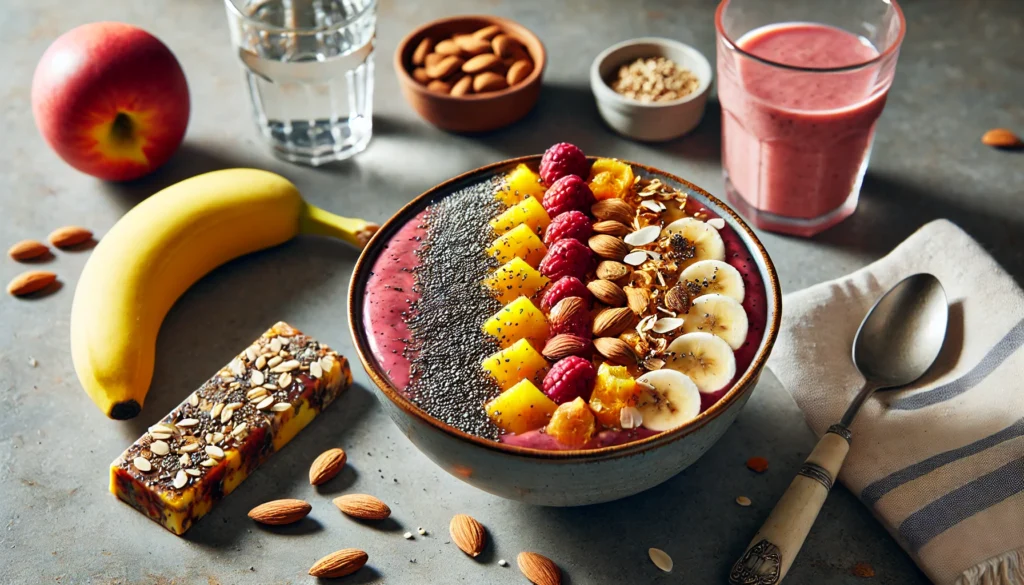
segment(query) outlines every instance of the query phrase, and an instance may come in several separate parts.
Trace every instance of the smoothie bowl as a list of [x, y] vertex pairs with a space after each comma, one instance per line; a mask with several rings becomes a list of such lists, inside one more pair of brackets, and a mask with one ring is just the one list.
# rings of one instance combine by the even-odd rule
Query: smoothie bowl
[[662, 171], [621, 160], [587, 157], [572, 145], [558, 144], [544, 154], [491, 164], [447, 181], [416, 198], [379, 230], [358, 262], [350, 289], [349, 310], [355, 345], [389, 415], [417, 447], [448, 472], [487, 492], [535, 504], [563, 506], [604, 502], [634, 494], [665, 481], [695, 461], [726, 431], [750, 395], [774, 342], [781, 313], [781, 298], [775, 269], [756, 236], [733, 211], [698, 187]]

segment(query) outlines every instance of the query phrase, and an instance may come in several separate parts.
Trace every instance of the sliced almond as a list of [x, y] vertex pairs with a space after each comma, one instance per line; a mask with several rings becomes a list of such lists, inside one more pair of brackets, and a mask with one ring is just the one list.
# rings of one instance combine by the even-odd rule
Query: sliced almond
[[25, 296], [39, 291], [46, 288], [56, 281], [57, 277], [55, 273], [46, 271], [28, 271], [22, 273], [14, 278], [8, 285], [7, 292], [14, 296]]
[[149, 446], [151, 452], [156, 455], [161, 456], [167, 455], [170, 451], [169, 445], [165, 441], [161, 440], [157, 440], [152, 442]]
[[661, 549], [653, 548], [649, 548], [649, 557], [656, 567], [665, 572], [671, 572], [673, 568], [673, 561], [671, 557]]
[[659, 334], [664, 334], [675, 330], [682, 326], [684, 321], [680, 318], [666, 317], [657, 320], [654, 324], [651, 330]]
[[644, 251], [640, 250], [631, 252], [622, 258], [622, 262], [628, 265], [635, 266], [640, 266], [649, 259], [648, 254]]
[[262, 504], [249, 511], [248, 516], [255, 521], [263, 524], [274, 525], [282, 525], [294, 523], [306, 517], [311, 510], [311, 506], [307, 501], [296, 499], [279, 499]]
[[139, 471], [144, 473], [148, 473], [152, 470], [152, 466], [149, 460], [145, 458], [140, 456], [133, 459], [133, 466]]
[[60, 248], [67, 248], [81, 244], [91, 239], [93, 234], [90, 230], [77, 226], [65, 226], [52, 231], [48, 237], [48, 239], [53, 246]]
[[383, 502], [377, 498], [364, 494], [349, 494], [340, 496], [334, 499], [333, 502], [344, 514], [357, 518], [367, 520], [382, 520], [388, 518], [391, 513], [390, 508]]
[[463, 514], [457, 514], [452, 519], [449, 526], [451, 539], [463, 552], [472, 557], [477, 557], [483, 550], [486, 544], [486, 531], [483, 525], [471, 516]]
[[309, 575], [320, 578], [336, 578], [346, 576], [357, 571], [365, 565], [368, 559], [367, 553], [357, 549], [342, 549], [326, 556], [317, 561], [309, 570]]
[[661, 227], [657, 225], [650, 225], [631, 233], [623, 237], [623, 242], [630, 246], [643, 246], [655, 242], [661, 236]]
[[309, 471], [309, 480], [310, 484], [315, 486], [325, 483], [337, 475], [343, 468], [347, 460], [347, 456], [344, 450], [340, 448], [333, 448], [324, 452], [315, 459], [312, 464]]
[[557, 565], [545, 556], [532, 552], [521, 552], [517, 558], [517, 563], [520, 570], [526, 578], [536, 585], [561, 585], [561, 572]]
[[184, 487], [189, 481], [189, 477], [183, 470], [179, 469], [176, 474], [173, 480], [172, 486], [176, 489], [180, 489]]
[[21, 262], [41, 257], [49, 253], [49, 248], [44, 244], [35, 240], [23, 240], [9, 247], [8, 254], [13, 260]]

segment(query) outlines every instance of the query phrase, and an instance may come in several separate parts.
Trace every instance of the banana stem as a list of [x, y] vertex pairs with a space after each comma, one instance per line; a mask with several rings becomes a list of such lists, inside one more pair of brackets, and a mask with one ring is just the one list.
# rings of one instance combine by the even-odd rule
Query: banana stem
[[342, 217], [307, 203], [300, 214], [299, 225], [300, 233], [328, 236], [343, 240], [360, 249], [364, 248], [367, 243], [374, 233], [379, 229], [379, 225], [361, 219]]

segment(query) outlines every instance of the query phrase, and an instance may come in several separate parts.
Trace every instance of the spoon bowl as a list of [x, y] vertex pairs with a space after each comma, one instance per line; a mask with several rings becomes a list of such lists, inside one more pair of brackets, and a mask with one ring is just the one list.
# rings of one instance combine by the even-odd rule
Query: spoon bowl
[[900, 282], [875, 303], [858, 330], [853, 345], [853, 363], [867, 381], [879, 388], [892, 388], [908, 385], [923, 376], [935, 361], [944, 343], [948, 321], [948, 304], [943, 287], [934, 275], [921, 273], [913, 275]]

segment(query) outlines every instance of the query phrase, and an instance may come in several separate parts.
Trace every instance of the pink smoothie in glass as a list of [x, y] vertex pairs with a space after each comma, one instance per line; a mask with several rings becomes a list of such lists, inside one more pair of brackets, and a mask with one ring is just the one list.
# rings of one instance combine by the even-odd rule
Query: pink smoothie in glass
[[[762, 62], [741, 53], [719, 50], [719, 91], [723, 114], [723, 163], [732, 193], [752, 209], [745, 210], [760, 227], [809, 235], [839, 222], [854, 211], [877, 120], [885, 105], [888, 83], [879, 83], [879, 68], [873, 65], [846, 71], [819, 71], [863, 64], [879, 56], [877, 50], [863, 38], [837, 28], [817, 24], [789, 23], [753, 29], [735, 43], [740, 50], [773, 64]], [[807, 231], [763, 224], [759, 212], [800, 220], [822, 220]], [[795, 70], [778, 65], [807, 68], [818, 71]]]

